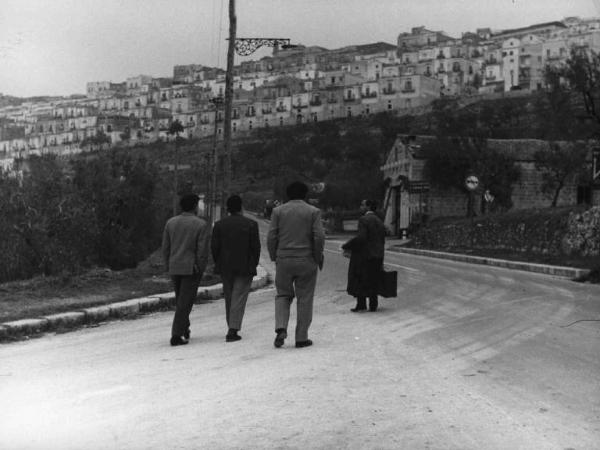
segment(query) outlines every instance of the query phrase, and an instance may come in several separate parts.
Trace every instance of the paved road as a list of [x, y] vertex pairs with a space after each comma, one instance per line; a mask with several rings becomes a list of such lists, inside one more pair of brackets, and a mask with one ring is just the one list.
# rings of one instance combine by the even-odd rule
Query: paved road
[[328, 241], [325, 270], [320, 275], [311, 338], [316, 342], [312, 348], [295, 349], [291, 338], [282, 349], [273, 349], [273, 289], [267, 289], [251, 294], [240, 342], [224, 343], [225, 325], [222, 300], [197, 306], [192, 315], [192, 341], [187, 347], [168, 347], [171, 312], [153, 314], [137, 320], [110, 323], [97, 327], [0, 346], [0, 449], [149, 449], [293, 448], [356, 449], [600, 449], [600, 322], [590, 321], [600, 319], [600, 286], [573, 283], [540, 275], [390, 253], [385, 260], [399, 272], [399, 299], [381, 300], [378, 313], [350, 313], [354, 301], [344, 293], [347, 260], [338, 255], [339, 242]]

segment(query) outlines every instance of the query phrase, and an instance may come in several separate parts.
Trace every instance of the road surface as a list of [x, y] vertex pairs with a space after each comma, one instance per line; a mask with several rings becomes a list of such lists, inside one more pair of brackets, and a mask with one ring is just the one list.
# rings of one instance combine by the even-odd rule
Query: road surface
[[[339, 253], [339, 241], [328, 241], [324, 270], [320, 274], [310, 337], [316, 343], [311, 348], [295, 349], [292, 326], [284, 348], [274, 349], [274, 292], [271, 287], [251, 294], [239, 343], [226, 343], [223, 300], [195, 306], [192, 316], [192, 339], [188, 346], [169, 347], [171, 312], [155, 313], [136, 320], [112, 322], [97, 327], [0, 346], [0, 448], [5, 449], [495, 449], [600, 449], [600, 300], [600, 286], [581, 284], [541, 275], [392, 253], [386, 254], [386, 263], [399, 272], [399, 298], [380, 300], [379, 312], [350, 313], [354, 301], [345, 292], [347, 261]], [[262, 263], [273, 270], [264, 247]]]

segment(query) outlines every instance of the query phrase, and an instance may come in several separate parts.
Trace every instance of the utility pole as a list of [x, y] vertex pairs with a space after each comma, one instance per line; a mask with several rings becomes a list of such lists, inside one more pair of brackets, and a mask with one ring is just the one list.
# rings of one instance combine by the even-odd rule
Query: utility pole
[[213, 144], [210, 158], [210, 173], [211, 173], [209, 189], [208, 212], [208, 216], [212, 224], [218, 219], [217, 214], [217, 206], [219, 199], [217, 185], [217, 177], [219, 157], [218, 156], [218, 134], [219, 112], [219, 107], [223, 102], [223, 98], [219, 96], [209, 100], [214, 104], [215, 110], [214, 125]]
[[[229, 31], [226, 74], [225, 83], [224, 122], [224, 151], [225, 155], [224, 174], [224, 182], [222, 192], [222, 201], [231, 194], [232, 176], [232, 153], [231, 130], [233, 95], [233, 79], [234, 55], [237, 51], [238, 55], [248, 56], [262, 46], [278, 47], [281, 45], [283, 49], [294, 48], [296, 45], [290, 45], [290, 39], [272, 38], [236, 38], [237, 23], [237, 19], [235, 11], [235, 0], [229, 0], [229, 18], [230, 26]], [[213, 174], [216, 175], [216, 167]]]
[[225, 172], [222, 202], [231, 194], [232, 174], [232, 155], [231, 128], [233, 93], [233, 78], [234, 56], [236, 40], [237, 19], [235, 12], [235, 0], [229, 0], [229, 20], [230, 24], [229, 33], [226, 74], [225, 83], [225, 105], [224, 132]]

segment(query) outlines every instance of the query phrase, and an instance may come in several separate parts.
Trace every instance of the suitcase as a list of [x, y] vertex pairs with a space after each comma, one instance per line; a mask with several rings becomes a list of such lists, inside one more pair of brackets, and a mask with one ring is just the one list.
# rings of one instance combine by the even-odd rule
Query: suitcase
[[383, 270], [381, 274], [381, 277], [379, 285], [378, 295], [385, 298], [397, 297], [397, 271], [387, 271]]

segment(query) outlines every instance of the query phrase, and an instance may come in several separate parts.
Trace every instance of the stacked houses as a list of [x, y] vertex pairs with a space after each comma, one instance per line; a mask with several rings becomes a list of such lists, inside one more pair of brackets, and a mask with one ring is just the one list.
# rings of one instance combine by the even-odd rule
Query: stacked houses
[[[444, 96], [499, 96], [516, 91], [526, 94], [543, 88], [543, 69], [548, 64], [558, 64], [567, 59], [572, 46], [582, 46], [600, 51], [600, 19], [572, 18], [505, 31], [481, 29], [453, 38], [442, 32], [419, 27], [400, 34], [395, 45], [383, 42], [345, 47], [333, 50], [315, 46], [273, 50], [273, 55], [256, 61], [245, 61], [235, 67], [232, 120], [232, 131], [235, 136], [257, 128], [281, 126], [368, 115], [386, 111], [399, 114], [420, 112], [435, 99]], [[112, 144], [145, 143], [168, 138], [169, 125], [177, 119], [184, 125], [186, 137], [199, 138], [222, 134], [224, 113], [212, 100], [225, 94], [225, 72], [221, 69], [192, 64], [175, 66], [172, 78], [155, 78], [145, 75], [129, 78], [124, 82], [88, 82], [86, 96], [55, 99], [47, 102], [26, 102], [16, 106], [0, 106], [0, 166], [10, 169], [14, 160], [47, 153], [66, 155], [79, 152], [99, 134], [104, 134]]]

